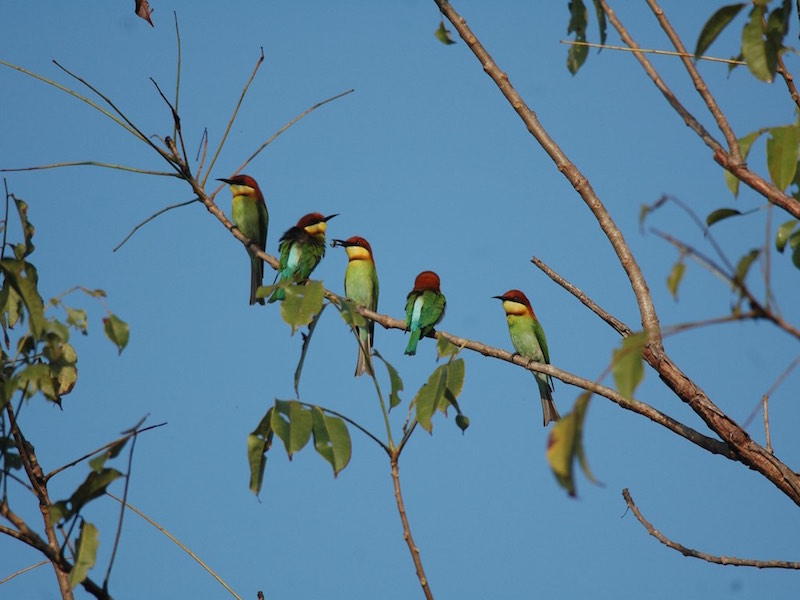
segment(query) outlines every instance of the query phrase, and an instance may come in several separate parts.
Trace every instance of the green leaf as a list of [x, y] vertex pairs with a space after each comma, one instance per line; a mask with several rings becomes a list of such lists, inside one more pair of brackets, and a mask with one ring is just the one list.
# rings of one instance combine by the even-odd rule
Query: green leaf
[[574, 461], [578, 460], [584, 473], [591, 482], [597, 484], [597, 482], [589, 469], [582, 442], [582, 434], [585, 417], [591, 393], [585, 392], [578, 398], [572, 411], [554, 424], [548, 438], [546, 455], [552, 471], [559, 485], [567, 491], [573, 498], [576, 494], [576, 488], [574, 478]]
[[129, 438], [125, 438], [118, 441], [111, 446], [95, 456], [89, 462], [90, 467], [96, 472], [100, 472], [104, 466], [106, 460], [115, 458], [125, 446]]
[[800, 155], [800, 145], [798, 145], [798, 126], [785, 126], [770, 129], [770, 136], [767, 140], [766, 146], [767, 156], [767, 166], [773, 183], [781, 190], [785, 190], [794, 180]]
[[446, 358], [444, 357], [454, 356], [460, 352], [461, 348], [453, 344], [442, 336], [437, 339], [437, 359]]
[[798, 223], [798, 219], [790, 219], [782, 224], [778, 229], [776, 237], [776, 248], [778, 252], [783, 253], [786, 244], [792, 231]]
[[619, 349], [614, 350], [612, 360], [612, 368], [616, 386], [621, 395], [627, 399], [633, 399], [633, 393], [644, 377], [642, 351], [647, 343], [647, 334], [642, 332], [624, 338]]
[[439, 26], [434, 33], [435, 37], [442, 43], [446, 45], [451, 45], [456, 43], [451, 37], [451, 32], [445, 28], [444, 22], [445, 21], [441, 20]]
[[743, 214], [738, 210], [730, 208], [721, 208], [713, 211], [706, 218], [706, 225], [710, 227], [712, 225], [720, 221], [734, 216], [739, 216]]
[[419, 390], [414, 400], [416, 407], [416, 418], [421, 427], [429, 433], [432, 433], [432, 417], [440, 403], [445, 397], [445, 392], [447, 388], [447, 375], [448, 365], [441, 365], [435, 369], [427, 381]]
[[[749, 154], [752, 144], [767, 130], [761, 130], [752, 132], [743, 137], [738, 140], [740, 150], [743, 160], [746, 160]], [[725, 169], [724, 173], [726, 185], [734, 196], [734, 197], [738, 197], [739, 184], [740, 182], [738, 178]]]
[[290, 461], [295, 451], [301, 450], [309, 441], [312, 430], [312, 419], [311, 412], [305, 408], [297, 401], [288, 401], [276, 400], [271, 417], [271, 425], [272, 429], [284, 443]]
[[667, 286], [675, 301], [678, 301], [678, 289], [685, 272], [686, 266], [681, 257], [673, 266], [667, 278]]
[[25, 261], [7, 258], [0, 261], [0, 270], [9, 284], [22, 300], [27, 310], [31, 331], [36, 339], [40, 339], [45, 324], [44, 305], [37, 288], [38, 276], [35, 267]]
[[465, 374], [465, 363], [462, 358], [451, 360], [447, 367], [447, 374], [445, 396], [446, 402], [439, 403], [439, 410], [446, 414], [448, 405], [453, 405], [459, 414], [461, 413], [457, 400], [462, 391]]
[[373, 349], [373, 354], [381, 360], [385, 364], [390, 380], [391, 389], [389, 398], [390, 402], [389, 411], [401, 403], [401, 399], [398, 392], [403, 391], [403, 382], [396, 368], [380, 355], [377, 350]]
[[274, 409], [270, 408], [260, 422], [256, 429], [248, 435], [247, 442], [247, 447], [248, 461], [250, 469], [250, 490], [257, 495], [260, 493], [262, 487], [265, 468], [267, 460], [266, 454], [272, 444], [274, 432], [271, 425]]
[[24, 243], [15, 247], [15, 255], [17, 259], [22, 259], [30, 254], [34, 251], [34, 246], [32, 242], [32, 238], [35, 232], [35, 228], [31, 222], [27, 219], [28, 207], [26, 201], [16, 198], [14, 198], [24, 237]]
[[761, 250], [759, 249], [753, 249], [741, 258], [737, 264], [733, 280], [735, 284], [743, 284], [747, 274], [752, 264], [760, 254]]
[[313, 332], [324, 310], [327, 305], [323, 305], [317, 314], [312, 319], [309, 325], [307, 334], [302, 334], [303, 340], [301, 351], [301, 355], [294, 375], [294, 385], [295, 393], [299, 398], [299, 384], [303, 366]]
[[292, 329], [292, 335], [296, 332], [298, 328], [309, 324], [317, 313], [321, 312], [324, 296], [324, 288], [321, 281], [310, 280], [303, 284], [290, 285], [286, 289], [286, 296], [280, 308], [282, 318]]
[[94, 567], [98, 546], [99, 548], [99, 533], [96, 527], [87, 521], [83, 521], [75, 553], [75, 562], [69, 574], [69, 580], [70, 584], [73, 589], [86, 579], [89, 570]]
[[[595, 8], [596, 15], [598, 22], [600, 44], [603, 45], [606, 43], [607, 35], [607, 29], [606, 16], [601, 3], [600, 0], [593, 0]], [[601, 49], [597, 51], [599, 52]]]
[[800, 269], [800, 244], [798, 244], [798, 245], [794, 247], [792, 254], [792, 261], [795, 267], [799, 269]]
[[[570, 0], [568, 6], [570, 13], [570, 20], [568, 25], [567, 34], [575, 32], [575, 42], [586, 42], [586, 32], [588, 17], [588, 13], [583, 0]], [[568, 51], [567, 64], [568, 71], [574, 76], [580, 68], [585, 62], [588, 55], [588, 47], [583, 45], [571, 45]]]
[[762, 21], [765, 9], [763, 5], [755, 5], [750, 14], [749, 21], [744, 27], [742, 33], [742, 53], [749, 69], [756, 78], [766, 82], [772, 82], [777, 66], [777, 55], [773, 48], [769, 48], [764, 38]]
[[320, 408], [315, 406], [312, 410], [314, 443], [316, 451], [332, 466], [335, 478], [347, 465], [351, 457], [351, 440], [345, 422], [340, 418], [326, 415]]
[[358, 305], [351, 300], [343, 298], [341, 300], [341, 308], [340, 312], [343, 319], [348, 325], [355, 327], [363, 327], [367, 325], [368, 321], [358, 310]]
[[105, 333], [109, 340], [117, 346], [120, 355], [129, 342], [130, 328], [126, 322], [120, 319], [115, 314], [110, 314], [109, 317], [103, 319]]
[[715, 40], [724, 29], [738, 14], [745, 5], [744, 3], [738, 3], [721, 7], [711, 16], [705, 24], [699, 36], [695, 52], [696, 57], [702, 55]]
[[64, 306], [67, 314], [67, 324], [71, 327], [79, 331], [85, 335], [88, 333], [88, 325], [87, 312], [82, 309], [76, 309]]
[[[107, 487], [114, 481], [123, 476], [118, 470], [111, 468], [105, 468], [98, 471], [91, 471], [85, 480], [73, 493], [68, 501], [61, 501], [55, 504], [59, 506], [53, 514], [51, 506], [51, 520], [54, 524], [59, 520], [68, 519], [74, 515], [79, 513], [86, 504], [98, 497], [104, 495]], [[57, 520], [53, 515], [54, 514], [59, 518]]]

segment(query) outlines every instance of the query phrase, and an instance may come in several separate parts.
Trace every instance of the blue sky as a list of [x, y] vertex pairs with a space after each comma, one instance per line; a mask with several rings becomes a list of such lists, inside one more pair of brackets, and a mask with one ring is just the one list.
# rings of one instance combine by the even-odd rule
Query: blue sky
[[[178, 12], [183, 52], [180, 110], [189, 152], [194, 153], [205, 127], [214, 148], [263, 46], [266, 57], [211, 176], [226, 177], [280, 126], [319, 101], [354, 87], [355, 93], [315, 111], [269, 146], [245, 171], [259, 180], [270, 210], [269, 252], [275, 254], [280, 234], [306, 212], [341, 213], [329, 226], [329, 237], [363, 236], [371, 242], [381, 280], [380, 311], [399, 318], [417, 272], [437, 270], [449, 302], [443, 330], [511, 350], [502, 310], [494, 296], [514, 287], [526, 292], [546, 330], [553, 365], [594, 380], [607, 367], [619, 337], [528, 262], [535, 254], [633, 328], [639, 315], [626, 278], [592, 217], [461, 42], [445, 48], [432, 36], [440, 17], [433, 2], [411, 1], [376, 7], [350, 1], [333, 4], [154, 2], [154, 30], [135, 17], [126, 2], [39, 6], [9, 2], [0, 9], [0, 58], [75, 87], [50, 61], [56, 59], [113, 98], [147, 135], [171, 135], [173, 122], [148, 77], [173, 94], [176, 47], [172, 11]], [[279, 319], [277, 307], [249, 307], [247, 259], [241, 244], [198, 204], [167, 213], [141, 229], [119, 252], [111, 251], [135, 225], [164, 206], [192, 198], [188, 187], [174, 180], [92, 168], [6, 174], [10, 190], [29, 203], [42, 293], [49, 298], [76, 284], [107, 290], [109, 307], [131, 324], [131, 342], [120, 358], [101, 333], [102, 308], [88, 299], [72, 299], [90, 310], [90, 336], [73, 340], [80, 355], [78, 385], [60, 411], [38, 400], [23, 409], [23, 424], [44, 465], [52, 469], [110, 440], [143, 417], [169, 424], [138, 439], [129, 500], [187, 544], [246, 599], [263, 589], [268, 598], [421, 598], [394, 504], [388, 461], [376, 446], [353, 431], [353, 460], [337, 479], [309, 446], [289, 462], [278, 443], [272, 448], [260, 499], [249, 492], [245, 440], [275, 398], [293, 398], [292, 379], [302, 340]], [[463, 437], [451, 419], [436, 418], [432, 437], [418, 430], [400, 460], [406, 507], [435, 597], [795, 598], [800, 588], [795, 573], [718, 567], [686, 558], [656, 543], [625, 508], [620, 491], [627, 486], [644, 513], [665, 535], [708, 553], [765, 559], [797, 559], [797, 507], [752, 471], [701, 450], [602, 398], [592, 399], [585, 428], [585, 447], [600, 488], [578, 476], [578, 499], [568, 499], [549, 472], [535, 382], [523, 370], [469, 353], [461, 405], [472, 425]], [[677, 118], [628, 52], [594, 52], [575, 78], [565, 68], [567, 2], [507, 3], [501, 9], [467, 0], [457, 7], [565, 152], [589, 178], [642, 265], [664, 325], [726, 314], [734, 300], [727, 286], [691, 262], [676, 303], [664, 284], [677, 252], [655, 236], [638, 230], [639, 208], [668, 193], [705, 215], [718, 207], [757, 208], [765, 203], [745, 188], [734, 201], [709, 151]], [[10, 69], [0, 69], [0, 168], [92, 159], [163, 171], [156, 154], [81, 102]], [[667, 351], [740, 424], [798, 352], [795, 342], [763, 322], [704, 328], [666, 339]], [[230, 596], [162, 534], [129, 512], [110, 588], [117, 598]], [[384, 430], [371, 382], [351, 377], [357, 350], [340, 318], [326, 310], [312, 343], [300, 389], [301, 399], [342, 411], [379, 434]], [[744, 70], [707, 63], [699, 67], [738, 135], [796, 119], [783, 87], [758, 83]], [[376, 348], [399, 369], [406, 387], [392, 423], [401, 427], [410, 400], [436, 365], [434, 342], [423, 339], [417, 357], [405, 357], [403, 333], [377, 328]], [[796, 372], [771, 398], [771, 432], [776, 454], [791, 466], [798, 461]], [[766, 212], [719, 224], [714, 234], [734, 260], [763, 241]], [[648, 372], [636, 397], [702, 431], [705, 426]], [[667, 41], [644, 6], [619, 5], [616, 11], [643, 47], [667, 48]], [[57, 594], [52, 569], [40, 568], [0, 587], [8, 598], [54, 598]], [[676, 58], [655, 57], [656, 67], [709, 129], [713, 126]], [[785, 256], [774, 256], [772, 282], [787, 320], [799, 300], [796, 271]], [[647, 221], [706, 251], [703, 236], [679, 210], [668, 206]], [[101, 529], [101, 564], [92, 575], [102, 580], [118, 507], [101, 499], [84, 515]], [[40, 560], [35, 552], [2, 538], [0, 578]], [[701, 11], [664, 7], [691, 48], [711, 6]], [[314, 274], [340, 293], [346, 260], [342, 249], [331, 249]], [[54, 480], [53, 497], [67, 497], [87, 473], [84, 465]], [[557, 382], [554, 398], [562, 413], [569, 411], [579, 391]], [[738, 52], [733, 30], [710, 49], [724, 58]], [[27, 517], [37, 523], [33, 499], [14, 489]], [[755, 145], [750, 164], [763, 169], [764, 140]], [[765, 435], [758, 419], [748, 430], [761, 443]], [[216, 200], [229, 213], [231, 196], [224, 190]], [[761, 291], [756, 268], [749, 281]]]

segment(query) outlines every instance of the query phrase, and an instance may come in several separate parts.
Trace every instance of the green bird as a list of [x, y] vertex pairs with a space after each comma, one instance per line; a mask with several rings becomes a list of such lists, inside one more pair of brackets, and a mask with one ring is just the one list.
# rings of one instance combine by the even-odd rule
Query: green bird
[[[372, 311], [377, 311], [379, 291], [379, 282], [370, 244], [363, 238], [356, 235], [345, 240], [333, 240], [332, 247], [341, 246], [345, 248], [349, 261], [345, 273], [344, 283], [345, 295], [358, 304]], [[355, 377], [361, 376], [368, 369], [372, 374], [371, 353], [374, 336], [374, 321], [368, 321], [368, 325], [364, 327], [356, 327], [359, 338], [359, 349]]]
[[404, 354], [414, 355], [420, 338], [428, 335], [444, 316], [446, 305], [446, 299], [440, 290], [440, 277], [432, 271], [423, 271], [416, 277], [412, 291], [408, 294], [405, 308], [406, 316], [406, 329], [412, 333]]
[[[254, 244], [261, 250], [265, 250], [269, 219], [268, 212], [263, 195], [257, 183], [251, 176], [241, 174], [228, 179], [217, 179], [229, 185], [233, 196], [232, 207], [232, 219], [237, 228]], [[250, 305], [257, 303], [264, 305], [264, 299], [256, 299], [256, 291], [263, 281], [264, 262], [248, 247], [247, 250], [251, 262]]]
[[[287, 230], [280, 239], [279, 245], [280, 261], [277, 278], [282, 282], [289, 282], [298, 283], [306, 280], [325, 254], [327, 221], [338, 215], [326, 216], [316, 212], [305, 215], [298, 221], [297, 225]], [[285, 299], [285, 288], [277, 288], [267, 301], [271, 303]]]
[[[511, 340], [517, 354], [523, 357], [538, 363], [550, 364], [549, 354], [544, 330], [536, 317], [529, 301], [525, 294], [519, 290], [510, 290], [500, 296], [493, 296], [501, 301], [505, 312]], [[552, 400], [553, 383], [550, 375], [534, 372], [541, 398], [544, 425], [546, 426], [549, 422], [559, 420], [560, 416]]]

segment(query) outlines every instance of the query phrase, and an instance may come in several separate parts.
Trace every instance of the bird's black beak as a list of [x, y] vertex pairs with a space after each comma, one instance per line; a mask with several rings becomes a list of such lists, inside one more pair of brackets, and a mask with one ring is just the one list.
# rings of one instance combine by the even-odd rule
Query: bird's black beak
[[222, 178], [218, 178], [215, 180], [223, 182], [230, 185], [231, 182], [230, 179]]
[[504, 296], [494, 296], [491, 298], [496, 299], [504, 300]]
[[347, 247], [345, 240], [337, 239], [333, 239], [331, 242], [330, 246], [333, 247], [341, 246], [343, 247]]
[[339, 216], [338, 212], [337, 214], [333, 214], [326, 217], [322, 220], [325, 222], [330, 221], [328, 220], [335, 218], [333, 217]]

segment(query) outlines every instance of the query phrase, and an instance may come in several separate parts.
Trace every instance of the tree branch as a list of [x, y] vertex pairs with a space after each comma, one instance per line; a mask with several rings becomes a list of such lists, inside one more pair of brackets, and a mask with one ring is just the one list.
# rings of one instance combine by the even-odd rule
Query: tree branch
[[628, 507], [637, 519], [645, 528], [649, 534], [668, 547], [679, 552], [687, 557], [697, 558], [708, 562], [722, 565], [755, 567], [761, 569], [765, 568], [800, 569], [800, 562], [780, 561], [765, 561], [713, 555], [689, 548], [669, 539], [658, 531], [643, 516], [634, 502], [627, 487], [621, 492]]

